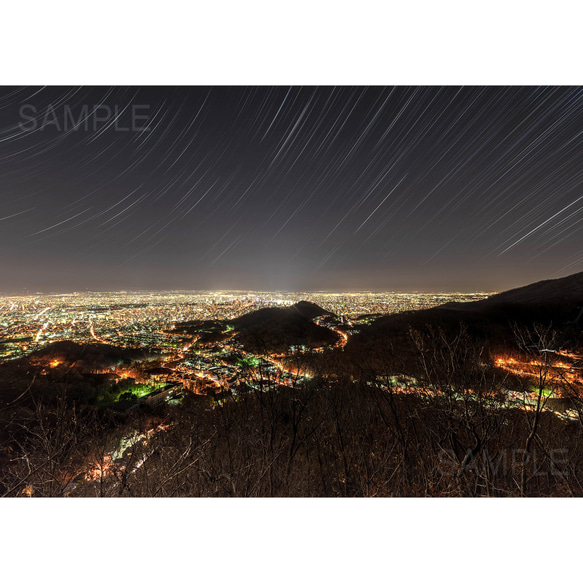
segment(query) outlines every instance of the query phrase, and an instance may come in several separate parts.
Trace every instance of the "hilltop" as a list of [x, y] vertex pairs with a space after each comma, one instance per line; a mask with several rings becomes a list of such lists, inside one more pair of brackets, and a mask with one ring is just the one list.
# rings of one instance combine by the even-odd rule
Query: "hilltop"
[[283, 352], [288, 350], [290, 346], [302, 345], [311, 348], [335, 344], [340, 337], [337, 333], [327, 328], [318, 325], [312, 321], [315, 317], [324, 316], [335, 316], [332, 313], [311, 302], [301, 301], [291, 306], [283, 308], [264, 308], [241, 316], [230, 321], [237, 331], [236, 339], [248, 350], [263, 352]]
[[56, 360], [65, 365], [72, 366], [82, 370], [101, 369], [118, 365], [124, 362], [128, 363], [146, 358], [146, 351], [138, 349], [124, 348], [105, 343], [83, 344], [68, 340], [51, 343], [35, 352], [31, 359], [35, 361], [41, 361]]
[[282, 308], [276, 307], [263, 308], [253, 311], [231, 320], [230, 323], [237, 329], [247, 329], [253, 326], [275, 319], [289, 318], [296, 319], [300, 318], [310, 320], [320, 316], [334, 316], [334, 314], [312, 302], [305, 301], [301, 301], [291, 306]]

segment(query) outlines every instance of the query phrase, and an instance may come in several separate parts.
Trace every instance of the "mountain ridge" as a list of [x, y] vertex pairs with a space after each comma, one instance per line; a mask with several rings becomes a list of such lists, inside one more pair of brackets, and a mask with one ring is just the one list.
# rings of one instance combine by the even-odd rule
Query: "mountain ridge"
[[472, 302], [454, 302], [426, 309], [386, 315], [376, 320], [358, 334], [351, 337], [346, 347], [346, 351], [356, 356], [363, 351], [381, 356], [387, 353], [396, 342], [408, 350], [412, 350], [409, 329], [425, 330], [429, 327], [442, 329], [447, 333], [455, 334], [463, 324], [471, 336], [480, 342], [493, 346], [511, 346], [515, 341], [513, 326], [528, 327], [536, 323], [552, 327], [560, 333], [561, 341], [578, 344], [583, 342], [581, 331], [583, 304], [583, 271], [567, 277], [536, 282], [500, 293], [485, 299]]

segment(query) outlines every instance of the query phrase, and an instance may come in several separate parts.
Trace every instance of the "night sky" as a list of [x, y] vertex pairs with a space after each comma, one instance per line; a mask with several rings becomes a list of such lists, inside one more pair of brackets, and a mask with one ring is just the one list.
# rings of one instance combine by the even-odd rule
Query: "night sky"
[[582, 87], [229, 87], [1, 88], [0, 102], [0, 293], [98, 290], [179, 289], [298, 290], [495, 291], [583, 270], [583, 126]]

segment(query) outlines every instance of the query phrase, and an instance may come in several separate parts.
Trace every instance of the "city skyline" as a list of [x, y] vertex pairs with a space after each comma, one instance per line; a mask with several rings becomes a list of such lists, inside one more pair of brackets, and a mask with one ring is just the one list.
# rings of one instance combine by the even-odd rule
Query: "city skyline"
[[0, 208], [1, 294], [62, 293], [77, 291], [197, 290], [461, 292], [493, 292], [582, 271], [583, 259], [578, 243], [582, 220], [580, 155], [581, 89], [577, 87], [282, 87], [93, 87], [3, 88], [0, 112], [0, 185], [4, 194]]

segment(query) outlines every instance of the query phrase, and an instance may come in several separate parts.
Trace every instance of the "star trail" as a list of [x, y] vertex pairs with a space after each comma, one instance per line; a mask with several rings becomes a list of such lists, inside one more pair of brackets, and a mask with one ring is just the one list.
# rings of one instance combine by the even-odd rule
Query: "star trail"
[[583, 270], [581, 239], [583, 224], [583, 89], [579, 87], [361, 87], [229, 87], [3, 87], [0, 96], [0, 292], [144, 289], [180, 289], [465, 291], [502, 289]]

